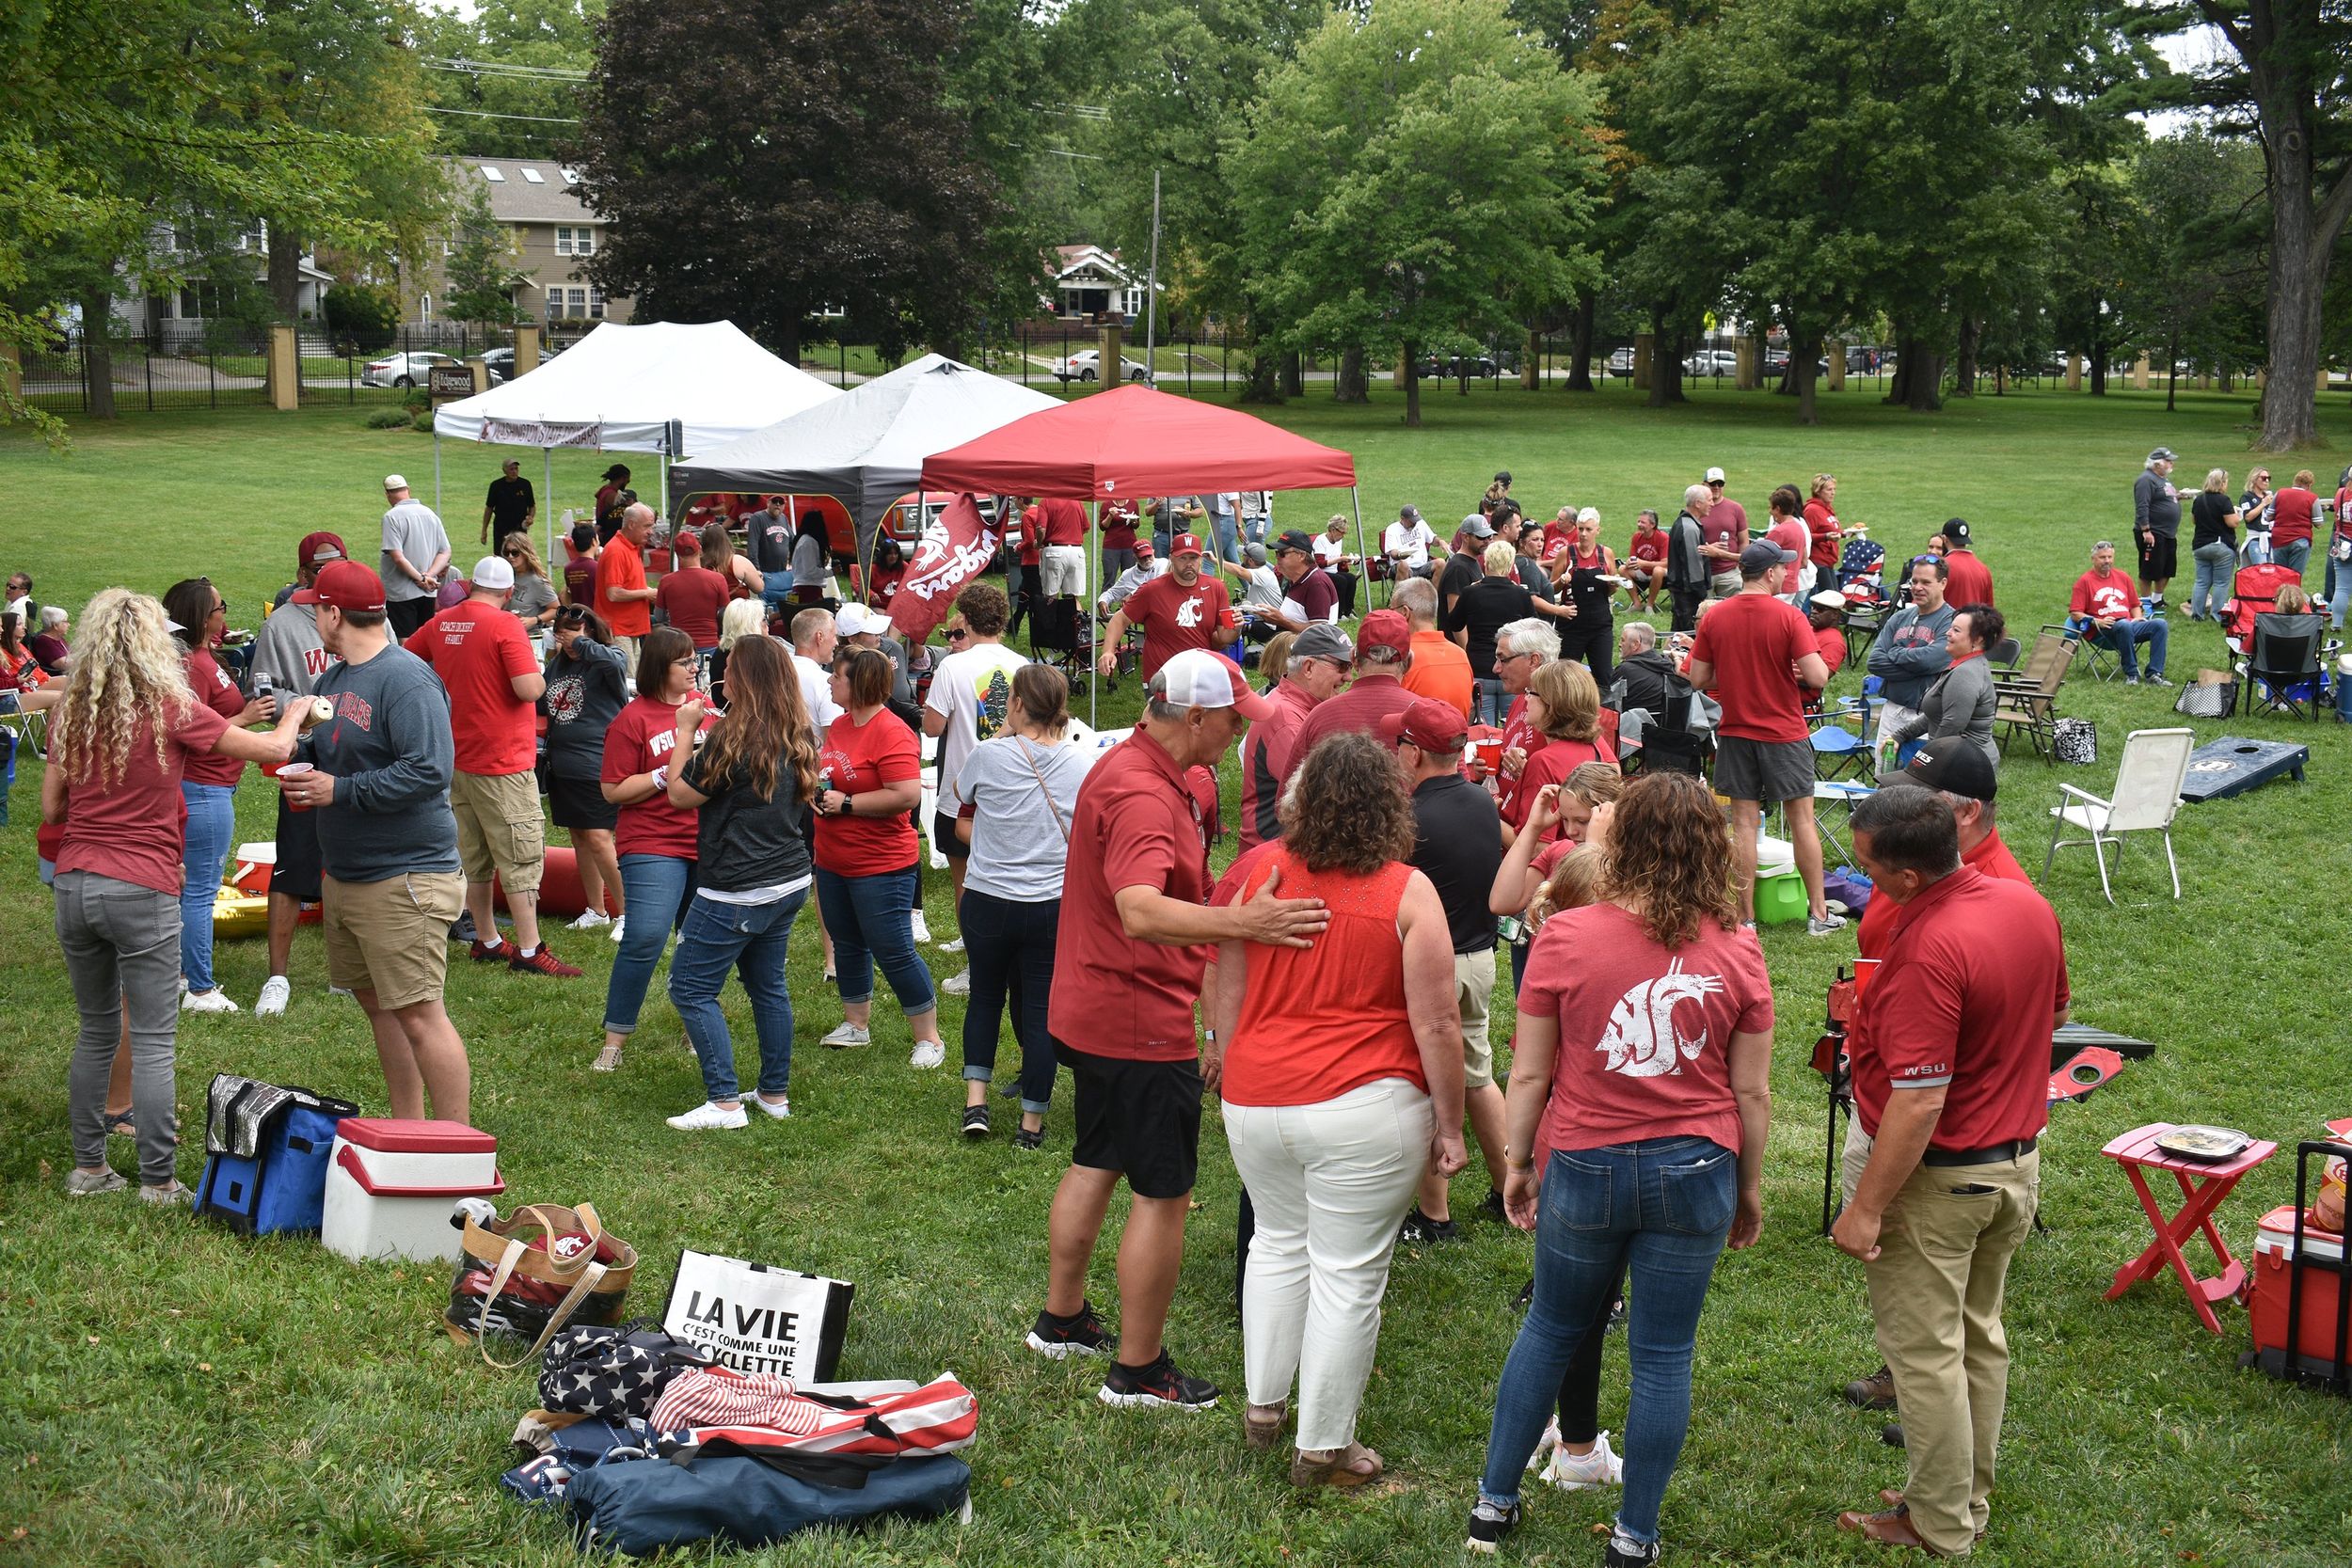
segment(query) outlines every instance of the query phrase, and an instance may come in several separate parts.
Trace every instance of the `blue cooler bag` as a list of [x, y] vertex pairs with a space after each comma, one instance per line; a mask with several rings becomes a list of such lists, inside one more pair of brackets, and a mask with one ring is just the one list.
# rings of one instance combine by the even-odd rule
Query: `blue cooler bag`
[[358, 1105], [298, 1087], [281, 1087], [226, 1073], [215, 1076], [209, 1089], [206, 1132], [207, 1161], [194, 1198], [195, 1212], [225, 1223], [243, 1234], [315, 1233], [321, 1230], [328, 1162], [340, 1119], [359, 1114]]

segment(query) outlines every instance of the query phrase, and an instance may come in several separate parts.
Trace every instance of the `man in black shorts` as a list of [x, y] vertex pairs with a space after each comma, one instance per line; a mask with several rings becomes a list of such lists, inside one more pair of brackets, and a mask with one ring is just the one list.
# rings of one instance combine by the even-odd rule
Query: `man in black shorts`
[[1830, 676], [1805, 617], [1779, 595], [1797, 555], [1766, 540], [1747, 545], [1739, 556], [1740, 592], [1715, 604], [1699, 622], [1687, 672], [1692, 686], [1713, 691], [1724, 709], [1718, 731], [1715, 787], [1733, 801], [1732, 824], [1742, 906], [1751, 906], [1762, 802], [1781, 802], [1810, 910], [1808, 934], [1824, 936], [1843, 927], [1844, 918], [1828, 913], [1823, 900], [1820, 842], [1814, 827], [1813, 801], [1816, 765], [1804, 709], [1806, 693], [1825, 687]]
[[[304, 904], [318, 905], [322, 896], [320, 850], [315, 814], [292, 812], [281, 795], [277, 808], [276, 854], [269, 885], [267, 942], [269, 975], [255, 1006], [255, 1017], [283, 1016], [291, 997], [289, 968], [292, 943]], [[257, 693], [265, 679], [282, 703], [310, 695], [314, 682], [332, 663], [310, 610], [271, 613], [255, 641], [247, 679]], [[313, 588], [321, 569], [346, 557], [343, 541], [332, 532], [313, 531], [298, 546], [296, 579], [287, 593]]]
[[1096, 764], [1082, 787], [1073, 815], [1049, 1015], [1050, 1031], [1075, 1081], [1073, 1156], [1054, 1198], [1049, 1225], [1050, 1270], [1046, 1303], [1025, 1342], [1049, 1358], [1112, 1353], [1114, 1345], [1084, 1292], [1111, 1197], [1123, 1177], [1135, 1198], [1119, 1250], [1121, 1326], [1100, 1399], [1114, 1407], [1213, 1408], [1218, 1389], [1175, 1367], [1162, 1338], [1181, 1265], [1184, 1230], [1195, 1177], [1203, 1081], [1193, 1018], [1205, 969], [1202, 946], [1232, 939], [1306, 946], [1328, 922], [1321, 901], [1279, 898], [1273, 881], [1245, 904], [1206, 908], [1212, 884], [1200, 807], [1185, 781], [1185, 769], [1217, 763], [1248, 721], [1272, 711], [1232, 661], [1203, 648], [1177, 652], [1150, 679], [1144, 722]]

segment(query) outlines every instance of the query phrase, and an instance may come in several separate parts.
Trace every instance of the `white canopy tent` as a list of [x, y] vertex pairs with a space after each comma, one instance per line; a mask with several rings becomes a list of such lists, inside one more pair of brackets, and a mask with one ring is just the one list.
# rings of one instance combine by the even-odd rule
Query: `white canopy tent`
[[[516, 379], [471, 397], [444, 404], [436, 410], [436, 510], [440, 510], [440, 438], [542, 448], [545, 457], [543, 488], [551, 492], [551, 451], [558, 447], [659, 453], [663, 465], [684, 452], [715, 449], [840, 395], [839, 390], [766, 351], [728, 321], [702, 324], [600, 325], [576, 346]], [[553, 539], [554, 514], [549, 494], [539, 497], [540, 513], [548, 519], [550, 570], [561, 562]], [[658, 499], [666, 489], [666, 481], [647, 492]]]

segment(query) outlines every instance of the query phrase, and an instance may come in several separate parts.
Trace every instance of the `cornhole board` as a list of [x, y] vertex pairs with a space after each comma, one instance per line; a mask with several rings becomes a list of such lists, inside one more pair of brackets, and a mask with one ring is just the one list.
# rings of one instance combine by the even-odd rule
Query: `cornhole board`
[[2285, 775], [2302, 783], [2310, 752], [2307, 746], [2225, 736], [2193, 752], [2181, 791], [2182, 800], [2194, 802], [2231, 798], [2251, 790]]
[[2147, 1059], [2157, 1050], [2153, 1042], [2076, 1022], [2070, 1022], [2054, 1030], [2052, 1043], [2052, 1069], [2054, 1073], [2077, 1053], [2089, 1047], [2111, 1051], [2126, 1061]]

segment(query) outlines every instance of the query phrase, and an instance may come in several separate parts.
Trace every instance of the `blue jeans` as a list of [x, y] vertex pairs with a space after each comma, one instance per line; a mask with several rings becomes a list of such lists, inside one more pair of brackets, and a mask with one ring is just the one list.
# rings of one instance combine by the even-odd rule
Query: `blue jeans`
[[1237, 563], [1241, 558], [1237, 518], [1234, 514], [1213, 512], [1208, 515], [1214, 537], [1213, 546], [1219, 559]]
[[2192, 619], [2220, 618], [2223, 607], [2231, 596], [2237, 553], [2230, 543], [2217, 540], [2194, 548], [2194, 578], [2188, 604]]
[[889, 981], [904, 1014], [913, 1015], [932, 1010], [937, 1006], [931, 977], [913, 941], [909, 904], [915, 870], [913, 864], [899, 871], [851, 878], [818, 867], [816, 881], [823, 923], [834, 941], [839, 993], [845, 1004], [859, 1004], [871, 1000], [877, 966]]
[[959, 907], [959, 924], [967, 946], [971, 983], [962, 1032], [963, 1079], [993, 1082], [1003, 1013], [1009, 994], [1012, 1005], [1014, 1031], [1022, 1049], [1020, 1094], [1023, 1112], [1041, 1115], [1048, 1109], [1057, 1071], [1056, 1045], [1046, 1023], [1057, 944], [1059, 899], [1025, 903], [1000, 898], [967, 886]]
[[181, 917], [181, 971], [193, 993], [216, 989], [213, 967], [214, 911], [224, 867], [234, 834], [234, 787], [193, 783], [183, 779], [180, 789], [187, 811], [183, 853], [183, 881], [179, 899]]
[[1628, 1330], [1631, 1394], [1626, 1428], [1624, 1490], [1616, 1525], [1643, 1544], [1657, 1541], [1659, 1509], [1687, 1434], [1694, 1335], [1709, 1280], [1736, 1212], [1738, 1156], [1708, 1139], [1682, 1136], [1551, 1154], [1540, 1196], [1533, 1300], [1502, 1371], [1480, 1496], [1498, 1504], [1517, 1503], [1526, 1464], [1549, 1418], [1562, 1378], [1585, 1333], [1606, 1322], [1606, 1309], [1625, 1269], [1630, 1267]]
[[2273, 562], [2294, 572], [2299, 581], [2312, 549], [2312, 541], [2302, 540], [2290, 544], [2274, 545]]
[[2122, 674], [2128, 679], [2137, 678], [2139, 673], [2136, 654], [2137, 647], [2144, 642], [2150, 649], [2148, 673], [2163, 674], [2169, 641], [2169, 625], [2162, 617], [2152, 617], [2147, 619], [2116, 622], [2104, 632], [2093, 633], [2087, 622], [2070, 621], [2083, 635], [2093, 638], [2118, 654]]
[[1502, 683], [1499, 678], [1474, 677], [1474, 722], [1486, 725], [1500, 725], [1510, 705], [1509, 699], [1504, 695]]
[[672, 929], [681, 927], [696, 884], [696, 861], [634, 852], [618, 857], [626, 908], [622, 939], [609, 981], [604, 1027], [608, 1033], [625, 1036], [634, 1032], [650, 980]]
[[2331, 629], [2342, 631], [2346, 620], [2347, 609], [2352, 607], [2352, 563], [2339, 564], [2329, 556], [2331, 578], [2328, 599]]
[[792, 587], [792, 574], [788, 569], [763, 573], [762, 603], [771, 615], [782, 613], [788, 618], [799, 605]]
[[731, 1037], [718, 996], [731, 967], [736, 971], [752, 1004], [760, 1060], [756, 1089], [767, 1097], [782, 1096], [788, 1088], [795, 1021], [785, 973], [790, 930], [808, 895], [805, 886], [771, 902], [754, 905], [726, 904], [699, 894], [690, 906], [670, 969], [669, 992], [700, 1062], [707, 1100], [724, 1103], [739, 1099]]

